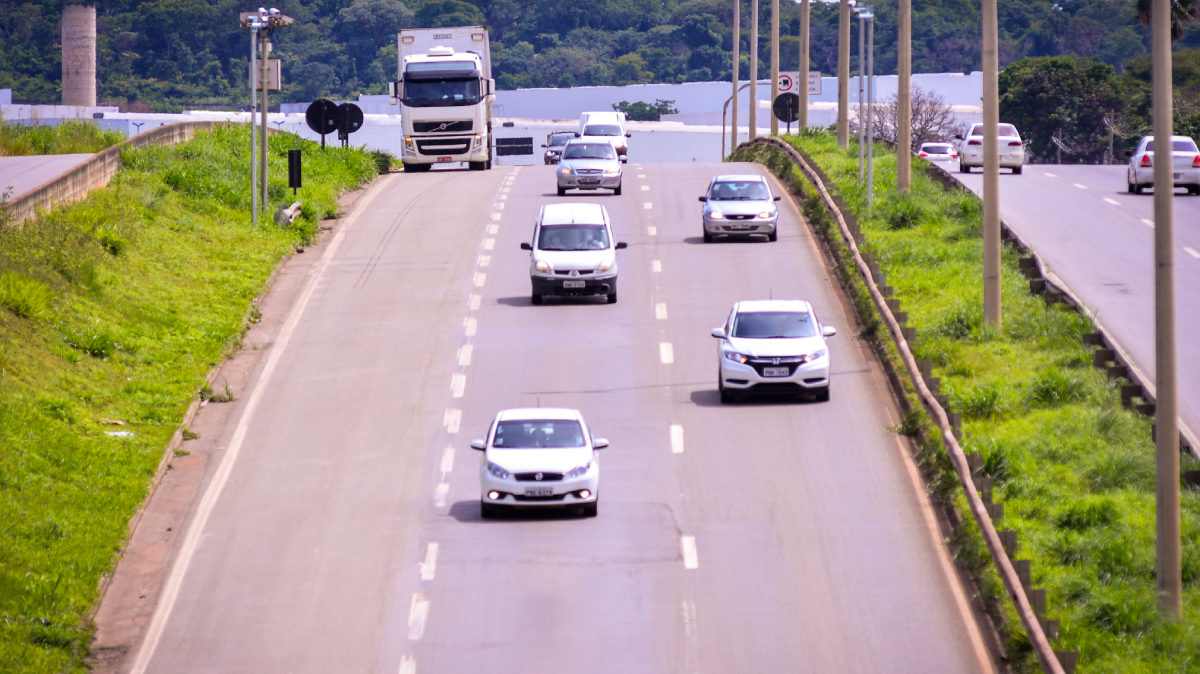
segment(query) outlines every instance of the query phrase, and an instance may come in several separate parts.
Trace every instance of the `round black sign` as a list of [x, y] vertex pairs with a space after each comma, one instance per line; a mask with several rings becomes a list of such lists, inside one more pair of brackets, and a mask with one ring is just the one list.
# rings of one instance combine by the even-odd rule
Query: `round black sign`
[[784, 93], [777, 96], [772, 105], [773, 113], [779, 121], [790, 124], [798, 120], [799, 116], [799, 96], [794, 93]]
[[324, 135], [332, 133], [337, 130], [339, 117], [338, 107], [331, 101], [322, 99], [315, 101], [309, 105], [306, 111], [306, 123], [311, 130], [318, 134]]
[[337, 128], [339, 135], [343, 137], [360, 129], [363, 123], [364, 119], [363, 113], [357, 105], [350, 103], [344, 103], [337, 107], [340, 113]]

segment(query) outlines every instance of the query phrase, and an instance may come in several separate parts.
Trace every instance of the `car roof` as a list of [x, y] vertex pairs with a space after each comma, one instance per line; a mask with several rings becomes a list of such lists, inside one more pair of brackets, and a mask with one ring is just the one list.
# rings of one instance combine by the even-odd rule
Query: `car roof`
[[607, 213], [602, 205], [591, 203], [579, 203], [558, 203], [543, 205], [540, 221], [543, 226], [573, 224], [608, 224]]
[[766, 182], [765, 178], [761, 175], [757, 174], [731, 174], [729, 175], [721, 175], [715, 176], [712, 180], [712, 182], [730, 182], [751, 181]]
[[939, 141], [937, 142], [927, 142], [922, 144], [922, 147], [929, 146], [945, 146], [952, 147], [952, 143]]
[[738, 313], [755, 312], [811, 312], [811, 306], [808, 302], [801, 300], [754, 300], [737, 302], [736, 309]]
[[514, 408], [500, 411], [497, 415], [497, 421], [542, 420], [552, 419], [557, 420], [565, 420], [570, 419], [581, 420], [582, 416], [577, 410], [566, 408]]

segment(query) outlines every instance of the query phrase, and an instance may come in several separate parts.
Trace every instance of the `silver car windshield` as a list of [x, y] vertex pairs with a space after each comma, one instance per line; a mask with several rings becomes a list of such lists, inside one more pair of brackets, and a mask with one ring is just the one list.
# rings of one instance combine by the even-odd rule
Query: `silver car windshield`
[[764, 339], [783, 338], [803, 338], [816, 336], [816, 326], [811, 314], [804, 312], [748, 312], [738, 314], [735, 318], [732, 336], [738, 338]]
[[607, 229], [604, 225], [557, 225], [541, 227], [538, 243], [538, 249], [549, 251], [574, 251], [601, 250], [609, 248], [609, 241]]
[[578, 143], [569, 145], [564, 153], [563, 159], [616, 159], [615, 149], [609, 143]]
[[558, 448], [576, 448], [586, 446], [583, 430], [578, 421], [572, 420], [521, 420], [517, 421], [501, 421], [498, 425], [491, 445], [496, 448], [513, 449]]
[[715, 182], [708, 199], [716, 201], [759, 200], [770, 200], [770, 194], [765, 184], [757, 181]]

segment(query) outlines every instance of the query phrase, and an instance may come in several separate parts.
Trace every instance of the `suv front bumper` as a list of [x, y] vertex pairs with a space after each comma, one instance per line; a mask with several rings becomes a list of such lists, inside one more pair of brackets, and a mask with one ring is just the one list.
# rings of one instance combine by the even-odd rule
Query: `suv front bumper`
[[790, 375], [785, 377], [769, 377], [760, 375], [753, 365], [734, 362], [720, 355], [720, 381], [725, 389], [733, 391], [745, 391], [753, 393], [778, 394], [798, 393], [807, 390], [821, 389], [829, 385], [829, 360], [828, 356], [809, 363], [801, 364], [795, 367]]

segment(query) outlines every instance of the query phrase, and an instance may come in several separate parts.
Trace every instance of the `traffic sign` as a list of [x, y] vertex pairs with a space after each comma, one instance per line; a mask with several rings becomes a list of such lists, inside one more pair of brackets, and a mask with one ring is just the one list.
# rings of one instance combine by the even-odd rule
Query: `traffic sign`
[[811, 96], [815, 95], [818, 96], [822, 95], [822, 75], [821, 71], [810, 71], [808, 74], [808, 94]]
[[799, 116], [799, 97], [797, 93], [781, 93], [774, 101], [772, 107], [774, 114], [779, 121], [790, 124], [798, 120]]
[[359, 130], [363, 124], [364, 118], [362, 111], [357, 105], [350, 103], [342, 103], [338, 108], [338, 123], [337, 128], [339, 140], [343, 141], [343, 148], [347, 143], [349, 134]]
[[796, 81], [798, 73], [786, 73], [780, 73], [778, 79], [778, 91], [781, 95], [783, 93], [793, 92], [796, 85]]
[[305, 116], [308, 127], [316, 133], [320, 134], [322, 138], [322, 147], [324, 147], [324, 136], [337, 130], [340, 116], [338, 106], [330, 101], [322, 99], [313, 102], [308, 106]]

